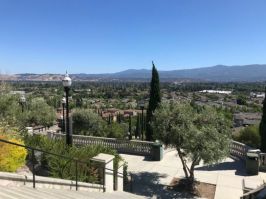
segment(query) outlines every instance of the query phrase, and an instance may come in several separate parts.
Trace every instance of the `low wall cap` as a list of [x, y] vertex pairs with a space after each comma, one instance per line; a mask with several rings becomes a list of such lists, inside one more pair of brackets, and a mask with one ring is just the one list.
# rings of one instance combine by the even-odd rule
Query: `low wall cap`
[[247, 157], [251, 157], [258, 158], [259, 156], [259, 154], [255, 153], [253, 153], [247, 152]]
[[115, 156], [113, 155], [102, 153], [99, 154], [91, 159], [94, 161], [98, 161], [102, 162], [107, 163], [114, 159]]
[[260, 153], [261, 152], [260, 149], [249, 149], [248, 152], [251, 153]]

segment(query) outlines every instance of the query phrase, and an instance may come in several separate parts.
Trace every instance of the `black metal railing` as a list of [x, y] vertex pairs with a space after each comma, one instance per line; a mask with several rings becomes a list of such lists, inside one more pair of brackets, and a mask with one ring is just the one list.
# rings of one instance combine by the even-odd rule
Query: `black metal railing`
[[[109, 169], [104, 166], [100, 166], [100, 164], [95, 164], [97, 165], [92, 164], [92, 161], [82, 161], [78, 159], [69, 157], [62, 155], [42, 150], [43, 149], [38, 149], [33, 147], [20, 144], [9, 141], [8, 140], [0, 139], [0, 142], [13, 145], [20, 147], [22, 147], [30, 151], [31, 153], [30, 159], [32, 166], [32, 178], [33, 188], [37, 187], [36, 186], [36, 180], [35, 175], [36, 177], [35, 162], [36, 162], [35, 155], [35, 151], [50, 155], [69, 160], [72, 164], [73, 161], [75, 164], [75, 186], [76, 192], [78, 189], [78, 180], [79, 182], [78, 175], [78, 168], [79, 164], [86, 164], [94, 165], [94, 167], [97, 167], [98, 171], [102, 174], [101, 175], [97, 182], [101, 185], [102, 185], [103, 190], [105, 193], [105, 172], [106, 170], [111, 171], [114, 175], [114, 184], [117, 184], [117, 179], [116, 175], [122, 175], [124, 180], [124, 189], [126, 189], [126, 191], [133, 192], [133, 182], [134, 182], [132, 173], [121, 173], [116, 170]], [[117, 189], [117, 187], [115, 188], [113, 189]]]
[[[54, 156], [68, 160], [72, 163], [74, 162], [75, 164], [75, 186], [77, 191], [78, 189], [78, 165], [81, 164], [86, 164], [93, 165], [92, 162], [93, 161], [84, 161], [74, 158], [68, 157], [63, 155], [57, 154], [51, 152], [45, 151], [41, 149], [33, 148], [33, 147], [20, 144], [8, 141], [9, 140], [0, 139], [0, 142], [13, 145], [20, 147], [22, 147], [30, 151], [31, 151], [31, 158], [30, 156], [32, 167], [32, 174], [33, 176], [32, 180], [33, 184], [33, 188], [35, 188], [36, 183], [35, 174], [36, 176], [35, 163], [35, 152], [37, 151], [46, 154]], [[98, 171], [101, 172], [101, 175], [97, 182], [100, 182], [100, 185], [102, 185], [104, 191], [105, 189], [105, 167], [101, 167], [101, 166], [97, 164], [97, 169], [101, 169]], [[109, 169], [107, 170], [112, 170], [110, 171], [114, 172], [113, 170]], [[89, 183], [91, 183], [90, 181]]]

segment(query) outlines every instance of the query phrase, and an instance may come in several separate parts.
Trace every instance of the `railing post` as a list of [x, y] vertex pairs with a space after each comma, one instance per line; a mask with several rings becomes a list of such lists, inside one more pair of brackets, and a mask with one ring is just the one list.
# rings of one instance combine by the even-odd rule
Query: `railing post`
[[106, 192], [105, 179], [105, 168], [106, 167], [102, 166], [102, 171], [103, 185], [103, 192]]
[[124, 163], [122, 163], [120, 162], [116, 171], [115, 172], [116, 175], [114, 175], [115, 179], [115, 190], [119, 191], [123, 191], [124, 189], [123, 183], [124, 181]]
[[103, 179], [104, 191], [107, 192], [112, 192], [114, 189], [114, 179], [113, 162], [114, 156], [112, 155], [101, 153], [91, 159], [93, 161], [97, 163], [98, 166], [99, 164], [102, 169], [103, 167]]
[[133, 185], [134, 181], [132, 173], [130, 173], [130, 192], [133, 193]]
[[33, 188], [35, 188], [35, 160], [34, 149], [32, 149], [32, 167], [33, 181]]
[[76, 180], [76, 192], [78, 189], [78, 162], [76, 159], [75, 164], [75, 169], [76, 171], [75, 170]]

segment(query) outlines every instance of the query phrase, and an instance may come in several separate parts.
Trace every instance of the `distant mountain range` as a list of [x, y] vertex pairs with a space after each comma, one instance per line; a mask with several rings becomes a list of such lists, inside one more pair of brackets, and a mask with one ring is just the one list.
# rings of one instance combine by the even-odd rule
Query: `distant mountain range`
[[[201, 68], [166, 71], [159, 71], [161, 81], [202, 81], [225, 82], [255, 82], [266, 81], [266, 65], [257, 65], [232, 66], [217, 65], [217, 66]], [[104, 74], [86, 74], [82, 73], [78, 74], [70, 74], [71, 78], [75, 81], [148, 81], [151, 77], [151, 70], [142, 69], [138, 70], [134, 69], [130, 69], [121, 72]], [[6, 75], [0, 75], [0, 79], [20, 81], [60, 81], [64, 75], [60, 74], [30, 74], [26, 74]]]

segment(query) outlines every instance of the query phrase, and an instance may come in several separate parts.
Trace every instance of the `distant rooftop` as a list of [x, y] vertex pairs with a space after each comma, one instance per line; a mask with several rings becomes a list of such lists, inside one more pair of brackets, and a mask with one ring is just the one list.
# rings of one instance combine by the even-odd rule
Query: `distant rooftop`
[[205, 93], [210, 93], [223, 94], [231, 94], [232, 92], [233, 91], [229, 91], [215, 90], [203, 90], [198, 92]]
[[25, 91], [10, 91], [10, 94], [14, 94], [15, 95], [16, 94], [25, 95]]

